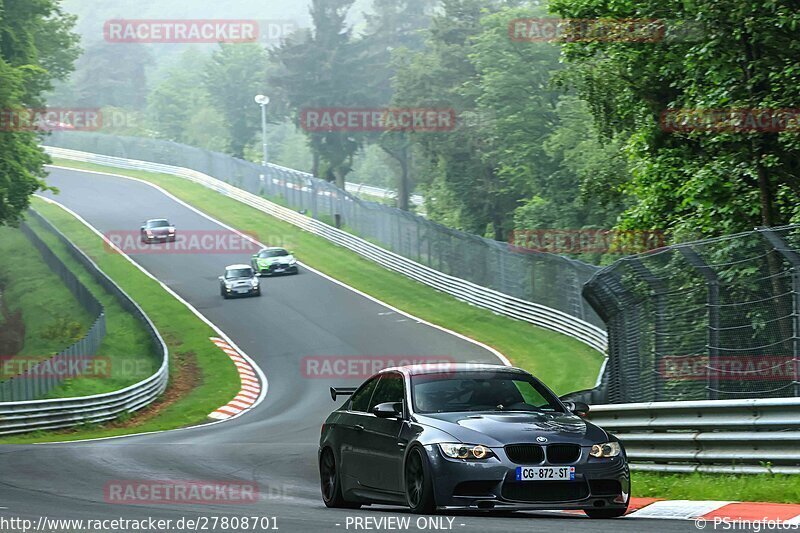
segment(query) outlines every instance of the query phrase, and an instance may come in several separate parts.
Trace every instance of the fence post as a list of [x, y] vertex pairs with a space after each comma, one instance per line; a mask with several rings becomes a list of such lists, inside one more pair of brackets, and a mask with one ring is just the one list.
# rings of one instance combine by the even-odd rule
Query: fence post
[[598, 273], [584, 285], [582, 292], [583, 297], [607, 325], [608, 339], [608, 361], [604, 377], [607, 384], [607, 401], [613, 403], [642, 401], [641, 387], [637, 392], [632, 387], [639, 383], [640, 369], [640, 330], [637, 323], [635, 295], [625, 287], [618, 273], [606, 270]]
[[678, 250], [686, 259], [689, 264], [701, 273], [707, 284], [708, 332], [709, 373], [707, 383], [707, 389], [709, 393], [709, 399], [719, 399], [719, 380], [718, 363], [720, 344], [720, 292], [719, 279], [714, 271], [695, 250], [687, 246], [677, 246]]
[[[664, 322], [665, 307], [664, 302], [664, 294], [665, 290], [663, 281], [652, 273], [637, 256], [631, 256], [630, 261], [631, 267], [634, 272], [648, 284], [652, 291], [655, 306], [654, 329], [654, 372], [659, 374], [659, 365], [664, 354], [664, 343], [663, 335], [666, 330]], [[663, 387], [664, 383], [663, 376], [659, 375], [656, 379], [656, 388], [653, 401], [663, 401]]]
[[313, 219], [318, 220], [318, 193], [316, 181], [314, 178], [310, 178], [309, 181], [310, 185], [311, 199], [311, 211]]
[[793, 295], [792, 304], [793, 343], [794, 395], [800, 398], [800, 254], [791, 249], [790, 247], [780, 235], [771, 228], [757, 228], [757, 230], [780, 255], [792, 265], [792, 289]]

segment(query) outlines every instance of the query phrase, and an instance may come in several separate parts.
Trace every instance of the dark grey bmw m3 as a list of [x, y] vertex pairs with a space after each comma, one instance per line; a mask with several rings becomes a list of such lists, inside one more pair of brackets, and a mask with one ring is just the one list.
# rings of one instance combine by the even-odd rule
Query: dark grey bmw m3
[[616, 438], [583, 418], [589, 409], [585, 404], [563, 402], [537, 378], [520, 369], [491, 365], [453, 364], [400, 367], [382, 371], [357, 388], [330, 389], [334, 400], [342, 394], [351, 397], [328, 417], [322, 428], [319, 452], [319, 465], [323, 502], [329, 507], [355, 508], [370, 504], [408, 505], [415, 513], [430, 513], [438, 509], [511, 510], [582, 510], [592, 518], [615, 518], [626, 513], [630, 495], [630, 475], [624, 448]]

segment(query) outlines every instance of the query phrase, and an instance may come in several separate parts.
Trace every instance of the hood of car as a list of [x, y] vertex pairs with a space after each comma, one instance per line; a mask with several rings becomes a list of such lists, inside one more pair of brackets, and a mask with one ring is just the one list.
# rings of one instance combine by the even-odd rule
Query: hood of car
[[238, 277], [236, 278], [224, 278], [224, 281], [228, 283], [235, 284], [242, 284], [249, 283], [256, 278], [250, 277]]
[[145, 231], [155, 234], [166, 234], [172, 232], [174, 232], [174, 227], [159, 227], [155, 228], [147, 228]]
[[460, 413], [443, 413], [416, 415], [420, 423], [438, 428], [465, 443], [499, 446], [522, 443], [573, 443], [586, 446], [605, 441], [609, 438], [604, 431], [596, 426], [571, 413], [522, 412], [464, 412]]
[[289, 256], [284, 256], [268, 258], [258, 258], [256, 261], [259, 266], [263, 265], [278, 264], [287, 264], [291, 263], [295, 258], [291, 255], [287, 255]]

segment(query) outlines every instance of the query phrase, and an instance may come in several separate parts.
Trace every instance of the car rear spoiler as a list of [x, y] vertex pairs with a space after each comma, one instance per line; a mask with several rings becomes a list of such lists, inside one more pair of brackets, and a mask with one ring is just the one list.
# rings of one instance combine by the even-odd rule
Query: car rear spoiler
[[358, 389], [351, 387], [345, 387], [337, 388], [331, 387], [330, 390], [331, 397], [333, 401], [336, 401], [338, 396], [350, 396]]

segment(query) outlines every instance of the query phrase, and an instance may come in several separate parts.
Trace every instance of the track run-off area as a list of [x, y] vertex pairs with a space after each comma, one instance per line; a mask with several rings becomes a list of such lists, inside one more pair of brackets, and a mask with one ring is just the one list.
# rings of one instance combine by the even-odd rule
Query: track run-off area
[[[301, 268], [300, 275], [262, 279], [262, 298], [222, 300], [217, 279], [226, 265], [249, 262], [249, 256], [228, 254], [130, 253], [133, 260], [179, 295], [222, 331], [257, 364], [267, 379], [267, 394], [261, 402], [234, 420], [175, 431], [83, 442], [0, 446], [0, 517], [26, 519], [39, 526], [41, 518], [89, 520], [148, 519], [170, 520], [171, 531], [188, 531], [187, 520], [203, 520], [215, 517], [252, 517], [283, 532], [404, 530], [486, 532], [535, 531], [603, 532], [630, 531], [698, 531], [692, 521], [644, 519], [591, 520], [580, 514], [514, 513], [463, 513], [418, 517], [404, 509], [376, 506], [353, 510], [329, 510], [321, 502], [317, 466], [317, 446], [322, 422], [335, 407], [328, 390], [330, 386], [357, 386], [364, 378], [332, 380], [309, 375], [305, 370], [308, 357], [443, 357], [462, 362], [500, 363], [498, 356], [482, 346], [402, 314], [309, 269]], [[230, 230], [144, 182], [103, 174], [52, 168], [48, 184], [58, 188], [59, 195], [46, 194], [79, 215], [101, 233], [137, 231], [144, 219], [165, 217], [181, 231], [225, 233]], [[257, 486], [257, 497], [243, 502], [129, 505], [109, 502], [108, 487], [131, 482], [187, 482], [242, 483]], [[82, 531], [77, 525], [67, 531]]]

